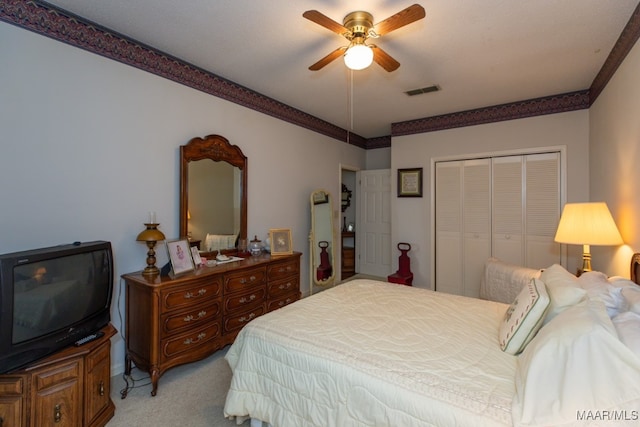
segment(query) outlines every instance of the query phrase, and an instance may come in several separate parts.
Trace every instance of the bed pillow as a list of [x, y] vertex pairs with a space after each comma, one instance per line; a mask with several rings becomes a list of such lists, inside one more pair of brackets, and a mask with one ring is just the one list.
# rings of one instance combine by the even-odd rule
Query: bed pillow
[[486, 262], [480, 286], [480, 298], [487, 300], [500, 302], [508, 304], [512, 303], [526, 284], [530, 282], [533, 277], [538, 278], [540, 275], [540, 270], [531, 269], [506, 263], [496, 258], [489, 258]]
[[520, 353], [533, 337], [541, 326], [547, 309], [549, 305], [549, 298], [544, 283], [537, 279], [533, 278], [527, 283], [507, 310], [500, 326], [499, 335], [499, 341], [501, 349], [506, 352], [514, 355]]
[[[611, 318], [627, 310], [627, 306], [625, 299], [622, 294], [622, 287], [617, 287], [612, 284], [605, 274], [595, 271], [583, 273], [578, 279], [579, 285], [586, 290], [587, 294], [590, 299], [599, 299], [604, 303], [610, 318]], [[618, 283], [622, 283], [620, 280]]]
[[628, 311], [615, 316], [612, 320], [619, 338], [621, 342], [622, 342], [636, 354], [640, 359], [640, 314]]
[[578, 418], [591, 411], [625, 411], [630, 414], [637, 410], [640, 404], [640, 359], [618, 339], [613, 325], [602, 302], [597, 300], [587, 300], [565, 310], [544, 326], [519, 356], [515, 377], [516, 392], [512, 405], [513, 424], [521, 426], [582, 425]]
[[587, 298], [587, 292], [578, 283], [578, 278], [558, 264], [555, 264], [542, 271], [540, 278], [546, 286], [549, 295], [550, 301], [549, 309], [543, 322], [543, 325], [547, 324], [556, 316], [563, 311]]
[[640, 314], [640, 287], [636, 286], [634, 287], [626, 287], [621, 289], [621, 293], [625, 300], [626, 306], [628, 311], [631, 311], [635, 313]]

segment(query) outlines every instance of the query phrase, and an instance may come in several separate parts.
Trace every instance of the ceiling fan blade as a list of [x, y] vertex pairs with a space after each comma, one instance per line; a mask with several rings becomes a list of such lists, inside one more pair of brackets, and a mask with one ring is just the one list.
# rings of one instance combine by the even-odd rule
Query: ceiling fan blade
[[373, 60], [385, 69], [386, 71], [391, 72], [396, 70], [401, 64], [393, 58], [380, 48], [376, 46], [371, 45], [373, 52]]
[[336, 33], [340, 35], [344, 35], [350, 33], [348, 29], [342, 25], [316, 10], [310, 10], [303, 13], [303, 17]]
[[340, 47], [324, 57], [309, 67], [309, 70], [314, 71], [320, 70], [322, 68], [334, 60], [343, 55], [343, 54], [347, 47]]
[[420, 4], [415, 4], [374, 25], [374, 31], [380, 36], [385, 34], [423, 18], [426, 16], [424, 8]]

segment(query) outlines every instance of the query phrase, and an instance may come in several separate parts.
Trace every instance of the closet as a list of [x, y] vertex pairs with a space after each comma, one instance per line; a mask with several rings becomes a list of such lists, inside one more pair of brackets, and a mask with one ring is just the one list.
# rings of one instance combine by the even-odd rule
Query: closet
[[435, 290], [455, 294], [478, 297], [484, 265], [488, 258], [495, 257], [509, 263], [535, 268], [542, 268], [561, 261], [560, 245], [553, 241], [561, 210], [561, 152], [555, 152], [487, 157], [468, 159], [439, 161], [435, 162]]

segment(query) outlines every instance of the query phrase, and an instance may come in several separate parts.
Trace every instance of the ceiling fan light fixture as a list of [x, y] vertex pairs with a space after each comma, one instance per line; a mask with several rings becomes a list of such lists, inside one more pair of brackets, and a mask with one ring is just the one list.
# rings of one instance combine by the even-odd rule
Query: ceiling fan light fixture
[[344, 55], [344, 59], [345, 65], [349, 68], [353, 70], [361, 70], [366, 68], [370, 66], [373, 60], [373, 50], [368, 46], [364, 44], [357, 44], [348, 48]]

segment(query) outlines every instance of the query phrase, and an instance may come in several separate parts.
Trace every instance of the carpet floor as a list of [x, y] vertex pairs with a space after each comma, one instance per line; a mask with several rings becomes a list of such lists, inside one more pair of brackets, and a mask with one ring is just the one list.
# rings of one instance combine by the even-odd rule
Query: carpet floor
[[[236, 426], [235, 421], [226, 419], [222, 413], [231, 379], [231, 371], [224, 357], [229, 347], [227, 347], [204, 360], [176, 367], [169, 370], [160, 378], [156, 396], [151, 396], [151, 386], [148, 374], [134, 368], [131, 376], [135, 381], [128, 380], [130, 388], [125, 399], [121, 399], [121, 390], [125, 389], [126, 383], [121, 374], [111, 378], [111, 396], [116, 406], [115, 416], [107, 423], [107, 427], [144, 427], [153, 426], [216, 427], [225, 427]], [[241, 426], [250, 426], [248, 420]]]

